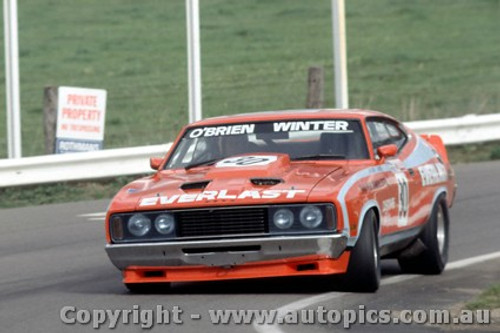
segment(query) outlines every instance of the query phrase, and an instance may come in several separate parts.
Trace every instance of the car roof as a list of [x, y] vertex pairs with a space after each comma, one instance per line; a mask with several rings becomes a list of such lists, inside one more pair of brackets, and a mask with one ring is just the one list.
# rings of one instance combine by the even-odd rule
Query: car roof
[[188, 126], [206, 126], [231, 123], [242, 123], [263, 121], [286, 120], [291, 119], [295, 120], [299, 119], [338, 118], [348, 118], [361, 119], [369, 117], [384, 117], [395, 120], [394, 118], [386, 114], [376, 111], [360, 109], [305, 109], [301, 110], [289, 110], [275, 111], [255, 112], [221, 116], [204, 119], [191, 124]]

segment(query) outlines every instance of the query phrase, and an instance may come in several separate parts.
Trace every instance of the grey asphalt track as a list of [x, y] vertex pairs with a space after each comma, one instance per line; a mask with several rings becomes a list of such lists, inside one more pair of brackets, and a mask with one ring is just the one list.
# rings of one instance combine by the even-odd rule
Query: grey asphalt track
[[[108, 332], [107, 323], [98, 331], [87, 325], [65, 325], [60, 318], [60, 310], [67, 305], [80, 310], [153, 309], [160, 305], [166, 310], [177, 306], [184, 311], [181, 315], [182, 324], [155, 325], [151, 332], [253, 332], [266, 329], [247, 325], [214, 325], [209, 321], [208, 309], [278, 309], [288, 304], [324, 294], [324, 298], [313, 304], [305, 304], [305, 308], [312, 309], [323, 306], [327, 309], [356, 309], [362, 304], [368, 309], [446, 309], [475, 296], [480, 289], [500, 280], [500, 259], [468, 267], [447, 271], [442, 276], [420, 276], [389, 285], [383, 285], [376, 294], [360, 294], [327, 292], [316, 279], [275, 279], [263, 281], [235, 281], [216, 283], [176, 284], [169, 293], [150, 295], [132, 295], [122, 286], [119, 272], [111, 265], [104, 251], [104, 239], [103, 220], [101, 216], [80, 215], [102, 212], [107, 208], [108, 200], [0, 210], [0, 333], [35, 332]], [[458, 196], [451, 211], [452, 224], [451, 229], [450, 262], [480, 255], [500, 251], [500, 161], [455, 166], [459, 184]], [[289, 325], [277, 327], [283, 332], [322, 332], [340, 330], [342, 326], [313, 324], [305, 326]], [[382, 332], [401, 332], [401, 326], [382, 325], [366, 327], [358, 324], [349, 331]], [[390, 261], [384, 263], [384, 279], [400, 276], [396, 263]], [[440, 328], [419, 325], [405, 326], [403, 331], [434, 332]], [[138, 332], [144, 330], [138, 325], [120, 325], [115, 332]], [[190, 314], [200, 314], [202, 319], [191, 319]]]

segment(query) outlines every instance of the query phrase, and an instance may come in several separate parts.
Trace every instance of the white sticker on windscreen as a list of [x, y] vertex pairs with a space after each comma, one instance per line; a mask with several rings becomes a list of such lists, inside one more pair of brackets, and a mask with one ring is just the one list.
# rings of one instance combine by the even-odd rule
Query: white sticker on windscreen
[[277, 160], [277, 156], [257, 155], [253, 156], [248, 156], [232, 157], [224, 159], [216, 163], [215, 167], [239, 167], [260, 166], [267, 165], [272, 163]]
[[320, 120], [316, 121], [299, 121], [277, 122], [273, 124], [274, 132], [280, 132], [303, 131], [324, 131], [342, 133], [350, 133], [354, 132], [349, 128], [349, 122], [342, 120], [337, 120], [327, 121]]
[[240, 125], [232, 125], [211, 127], [195, 128], [190, 131], [189, 136], [190, 138], [205, 137], [214, 137], [225, 136], [246, 134], [250, 134], [254, 133], [255, 128], [255, 124], [242, 124]]

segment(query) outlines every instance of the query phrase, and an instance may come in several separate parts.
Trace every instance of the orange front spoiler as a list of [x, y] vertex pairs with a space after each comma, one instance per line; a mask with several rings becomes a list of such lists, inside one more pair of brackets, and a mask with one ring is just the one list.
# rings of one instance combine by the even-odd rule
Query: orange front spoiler
[[346, 251], [339, 258], [335, 259], [319, 255], [306, 256], [287, 259], [270, 261], [249, 263], [236, 266], [227, 267], [201, 266], [151, 266], [147, 267], [129, 266], [123, 272], [123, 283], [171, 282], [206, 281], [275, 277], [294, 276], [320, 275], [337, 274], [346, 272], [349, 260], [350, 252]]

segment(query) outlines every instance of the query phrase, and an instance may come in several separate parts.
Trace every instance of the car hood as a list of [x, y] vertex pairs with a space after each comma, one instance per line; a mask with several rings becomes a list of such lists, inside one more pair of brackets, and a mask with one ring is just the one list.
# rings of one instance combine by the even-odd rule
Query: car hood
[[[175, 209], [218, 206], [254, 205], [276, 203], [296, 203], [309, 201], [311, 194], [318, 183], [326, 179], [328, 183], [334, 182], [338, 184], [346, 173], [346, 168], [339, 163], [291, 162], [288, 155], [280, 154], [275, 154], [269, 163], [262, 165], [224, 165], [219, 163], [209, 166], [202, 166], [187, 170], [182, 169], [168, 170], [161, 171], [151, 177], [141, 179], [131, 183], [123, 188], [115, 197], [109, 211], [144, 210]], [[322, 192], [324, 186], [320, 186]]]

